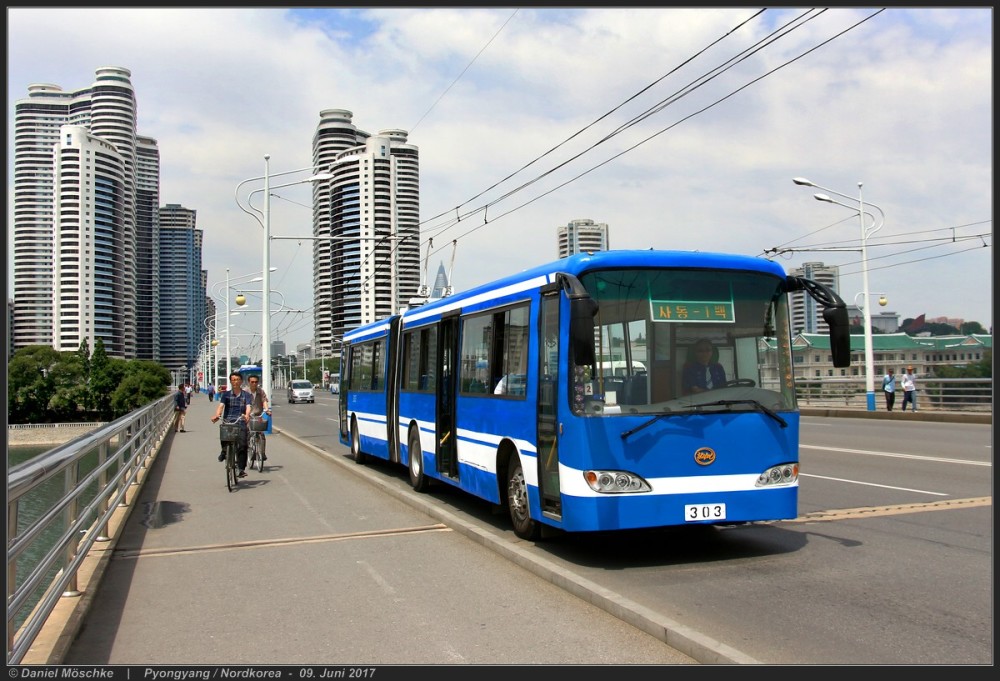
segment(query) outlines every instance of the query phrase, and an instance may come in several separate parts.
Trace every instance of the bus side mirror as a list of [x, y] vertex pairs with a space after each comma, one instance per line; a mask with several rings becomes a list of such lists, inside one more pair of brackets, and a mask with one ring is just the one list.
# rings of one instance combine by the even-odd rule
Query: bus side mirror
[[842, 304], [838, 306], [824, 308], [822, 313], [824, 320], [828, 325], [831, 351], [834, 367], [840, 368], [850, 366], [850, 329], [847, 308]]
[[594, 317], [597, 311], [597, 303], [590, 297], [570, 298], [570, 342], [574, 364], [578, 366], [595, 364], [594, 333]]

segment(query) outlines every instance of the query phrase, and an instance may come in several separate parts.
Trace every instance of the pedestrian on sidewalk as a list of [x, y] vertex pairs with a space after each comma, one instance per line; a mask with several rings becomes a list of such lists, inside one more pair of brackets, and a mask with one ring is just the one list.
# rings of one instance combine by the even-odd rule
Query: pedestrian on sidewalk
[[882, 385], [883, 392], [884, 392], [887, 411], [891, 412], [893, 409], [895, 397], [895, 383], [894, 370], [890, 367], [883, 378]]
[[175, 406], [175, 415], [173, 425], [176, 432], [186, 432], [185, 427], [185, 422], [186, 410], [188, 405], [187, 398], [185, 391], [185, 383], [180, 383], [177, 387], [177, 391], [174, 396]]
[[915, 378], [913, 374], [913, 366], [908, 366], [901, 379], [904, 395], [902, 406], [902, 411], [905, 412], [907, 404], [911, 404], [913, 413], [917, 411], [916, 396], [916, 387]]

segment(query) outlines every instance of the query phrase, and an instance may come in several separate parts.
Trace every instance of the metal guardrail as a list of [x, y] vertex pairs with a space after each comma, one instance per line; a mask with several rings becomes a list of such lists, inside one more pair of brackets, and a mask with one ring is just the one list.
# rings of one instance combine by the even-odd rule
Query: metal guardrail
[[[918, 410], [940, 411], [992, 412], [992, 378], [918, 378], [916, 399]], [[867, 410], [867, 395], [863, 379], [851, 378], [823, 377], [814, 379], [796, 378], [796, 393], [799, 406], [857, 409]], [[885, 407], [881, 387], [881, 376], [875, 380], [876, 406], [879, 411]], [[903, 393], [899, 380], [896, 380], [896, 408], [901, 410]]]
[[[129, 492], [152, 455], [160, 449], [173, 419], [173, 396], [169, 395], [109, 424], [11, 468], [8, 472], [7, 575], [7, 663], [18, 664], [29, 650], [61, 597], [78, 595], [77, 572], [94, 543], [108, 541], [109, 520], [118, 507], [128, 506], [131, 500]], [[25, 554], [30, 548], [44, 557], [28, 559]]]

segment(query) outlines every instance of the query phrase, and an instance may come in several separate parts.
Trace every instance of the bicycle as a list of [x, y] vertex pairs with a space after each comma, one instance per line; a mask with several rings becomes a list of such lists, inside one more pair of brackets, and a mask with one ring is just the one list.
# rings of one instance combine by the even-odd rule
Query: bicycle
[[238, 484], [237, 449], [239, 443], [240, 431], [239, 419], [231, 422], [223, 421], [220, 425], [220, 441], [224, 443], [225, 451], [225, 469], [227, 490], [231, 492]]
[[256, 462], [256, 467], [259, 472], [264, 472], [264, 467], [265, 455], [263, 451], [264, 436], [268, 423], [261, 415], [257, 416], [251, 416], [249, 421], [248, 450], [249, 468], [253, 470]]

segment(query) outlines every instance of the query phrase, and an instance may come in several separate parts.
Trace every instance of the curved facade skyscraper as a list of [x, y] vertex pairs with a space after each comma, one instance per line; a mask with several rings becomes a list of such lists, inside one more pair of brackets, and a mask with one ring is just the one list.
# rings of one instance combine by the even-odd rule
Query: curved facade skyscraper
[[344, 332], [359, 325], [387, 317], [397, 311], [416, 295], [420, 280], [419, 185], [419, 155], [417, 147], [407, 143], [407, 132], [396, 129], [383, 130], [374, 135], [359, 129], [352, 123], [353, 113], [343, 109], [322, 110], [313, 141], [313, 159], [317, 172], [332, 172], [336, 177], [328, 182], [315, 183], [313, 190], [314, 274], [314, 348], [335, 351]]
[[109, 355], [127, 358], [136, 357], [136, 291], [137, 233], [136, 210], [136, 102], [128, 68], [100, 67], [92, 86], [67, 93], [55, 84], [29, 85], [28, 98], [15, 102], [14, 163], [14, 307], [12, 347], [45, 344], [60, 350], [76, 351], [84, 338], [93, 350], [97, 338], [101, 338]]

